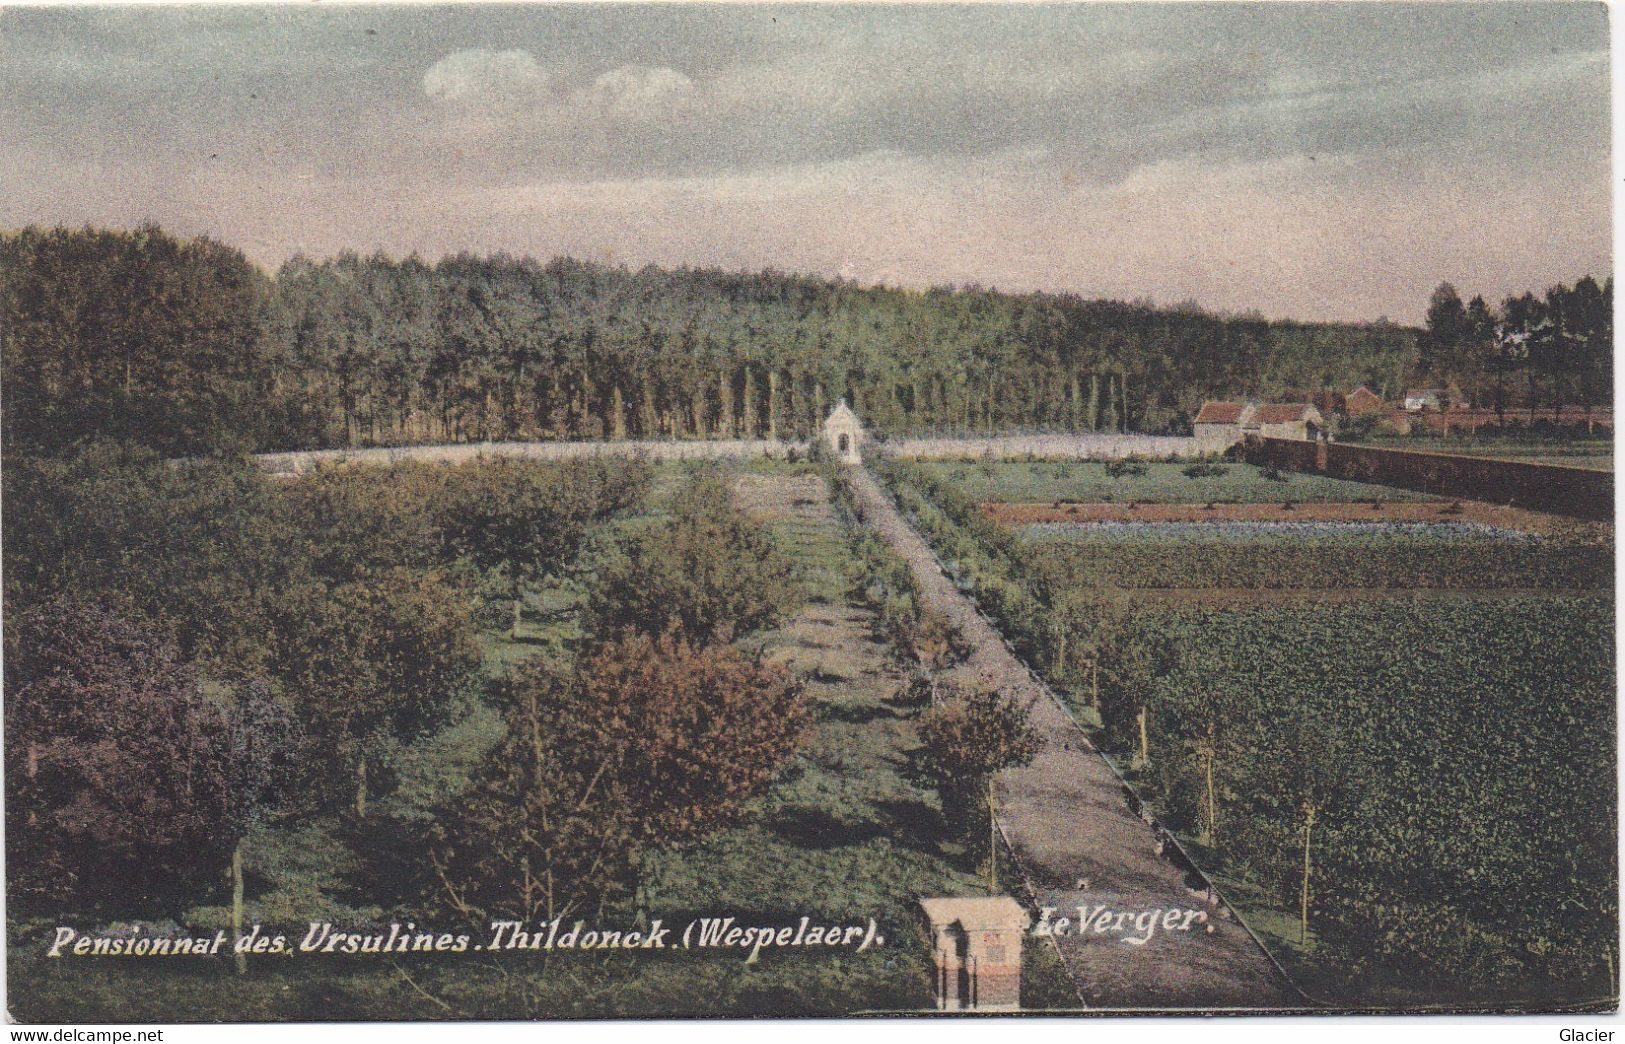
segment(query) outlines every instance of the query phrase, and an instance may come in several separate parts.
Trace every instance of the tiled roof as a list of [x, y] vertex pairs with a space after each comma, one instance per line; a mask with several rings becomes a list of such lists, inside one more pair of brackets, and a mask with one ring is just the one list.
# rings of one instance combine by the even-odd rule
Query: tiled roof
[[1291, 423], [1307, 419], [1313, 407], [1305, 402], [1297, 404], [1267, 404], [1258, 406], [1251, 419], [1254, 423], [1269, 424]]
[[1204, 403], [1195, 419], [1194, 423], [1203, 424], [1232, 424], [1239, 423], [1243, 412], [1243, 407], [1240, 403], [1208, 401]]

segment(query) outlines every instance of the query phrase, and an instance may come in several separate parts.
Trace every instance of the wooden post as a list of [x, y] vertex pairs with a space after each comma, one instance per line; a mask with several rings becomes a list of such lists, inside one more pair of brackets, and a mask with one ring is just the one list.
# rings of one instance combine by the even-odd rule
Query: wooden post
[[246, 954], [237, 948], [237, 942], [242, 938], [244, 894], [243, 859], [243, 839], [239, 838], [233, 850], [230, 872], [232, 892], [231, 925], [235, 967], [238, 975], [246, 974], [247, 968]]
[[1315, 818], [1315, 810], [1313, 806], [1306, 807], [1303, 877], [1302, 881], [1301, 904], [1300, 945], [1306, 945], [1309, 913], [1311, 862], [1311, 833]]
[[997, 835], [994, 781], [994, 777], [990, 775], [987, 782], [987, 792], [986, 796], [989, 819], [990, 843], [988, 866], [988, 883], [989, 895], [998, 895], [997, 858]]
[[1216, 821], [1217, 817], [1216, 796], [1214, 782], [1214, 762], [1216, 758], [1216, 751], [1210, 747], [1204, 754], [1205, 767], [1207, 816], [1207, 842], [1211, 844], [1216, 833]]

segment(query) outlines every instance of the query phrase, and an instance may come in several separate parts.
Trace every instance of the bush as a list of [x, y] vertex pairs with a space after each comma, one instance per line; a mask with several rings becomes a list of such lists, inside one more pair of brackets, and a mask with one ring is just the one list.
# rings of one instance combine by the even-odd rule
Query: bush
[[589, 525], [641, 500], [653, 475], [648, 463], [637, 459], [624, 466], [602, 461], [543, 463], [501, 457], [477, 460], [453, 470], [447, 479], [442, 512], [448, 539], [454, 547], [481, 568], [504, 579], [511, 603], [511, 637], [518, 638], [524, 587], [571, 560], [580, 549]]
[[1148, 466], [1145, 462], [1131, 459], [1107, 461], [1104, 466], [1106, 474], [1113, 478], [1120, 478], [1130, 476], [1138, 477], [1147, 475], [1149, 470]]
[[945, 818], [952, 828], [979, 836], [975, 813], [979, 809], [987, 812], [988, 783], [996, 772], [1030, 763], [1039, 748], [1039, 737], [1029, 723], [1026, 709], [1009, 697], [990, 689], [968, 693], [952, 692], [918, 717], [918, 729], [922, 744], [913, 757], [911, 768], [916, 778], [937, 789], [942, 799]]
[[22, 614], [8, 630], [5, 664], [5, 745], [7, 884], [12, 897], [96, 903], [124, 915], [131, 906], [190, 897], [220, 877], [233, 844], [233, 736], [226, 715], [203, 695], [197, 674], [172, 643], [96, 605], [56, 600]]
[[605, 640], [631, 632], [654, 637], [672, 631], [696, 645], [731, 641], [779, 623], [801, 604], [804, 594], [795, 565], [781, 551], [766, 530], [749, 519], [733, 505], [726, 479], [712, 471], [696, 473], [677, 499], [672, 523], [643, 529], [624, 543], [599, 570], [585, 610], [592, 633]]
[[308, 792], [330, 805], [351, 794], [357, 816], [366, 815], [368, 797], [380, 790], [380, 772], [388, 770], [397, 747], [428, 735], [450, 723], [466, 706], [466, 695], [481, 665], [482, 653], [474, 627], [474, 605], [434, 573], [420, 574], [404, 569], [393, 569], [334, 587], [312, 586], [287, 597], [281, 606], [283, 638], [277, 662], [285, 694], [305, 722], [313, 743]]
[[537, 657], [523, 663], [495, 688], [508, 722], [507, 738], [484, 759], [470, 791], [437, 817], [430, 858], [446, 904], [483, 927], [494, 916], [564, 918], [632, 890], [644, 851], [704, 837], [734, 823], [804, 744], [811, 717], [787, 669], [722, 645], [701, 650], [670, 635], [657, 639], [634, 634], [599, 650], [573, 673], [560, 670]]
[[1182, 474], [1189, 478], [1221, 477], [1228, 474], [1229, 468], [1216, 463], [1206, 462], [1196, 462], [1182, 469]]

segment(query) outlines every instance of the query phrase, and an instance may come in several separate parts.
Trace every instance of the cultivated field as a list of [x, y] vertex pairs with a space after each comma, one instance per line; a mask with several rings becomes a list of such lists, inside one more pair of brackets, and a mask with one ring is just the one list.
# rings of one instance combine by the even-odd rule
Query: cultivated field
[[974, 500], [988, 502], [1048, 502], [1170, 504], [1319, 502], [1420, 501], [1431, 499], [1424, 495], [1396, 489], [1282, 471], [1268, 472], [1248, 464], [1225, 463], [1207, 465], [1207, 473], [1186, 474], [1194, 468], [1191, 462], [1150, 461], [1137, 463], [1142, 472], [1124, 471], [1114, 474], [1105, 461], [1032, 461], [932, 462], [919, 465], [929, 475], [949, 482]]
[[[1251, 501], [1278, 484], [1245, 466], [1188, 479], [1177, 464], [1149, 464], [1146, 475], [1110, 477], [1101, 464], [1000, 463], [989, 466], [887, 463], [881, 473], [962, 588], [972, 593], [1028, 660], [1067, 696], [1161, 823], [1180, 837], [1312, 998], [1345, 1005], [1584, 1003], [1610, 998], [1617, 961], [1613, 835], [1613, 528], [1533, 519], [1529, 513], [1432, 502], [1366, 485], [1353, 505], [1345, 483], [1298, 477], [1302, 513]], [[1221, 512], [1198, 502], [1204, 497], [1242, 501]], [[1133, 486], [1143, 505], [1126, 511], [1121, 490]]]

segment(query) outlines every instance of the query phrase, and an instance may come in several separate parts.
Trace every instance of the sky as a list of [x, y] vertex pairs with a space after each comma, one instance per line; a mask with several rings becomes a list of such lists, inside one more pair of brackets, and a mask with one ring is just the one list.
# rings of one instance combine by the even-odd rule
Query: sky
[[615, 263], [773, 268], [905, 286], [968, 285], [1159, 301], [1306, 319], [1419, 321], [1431, 289], [1443, 280], [1489, 299], [1611, 271], [1608, 11], [1599, 3], [780, 5], [744, 4], [0, 8], [0, 226], [157, 223], [178, 234], [216, 236], [271, 269], [298, 252], [561, 254]]

